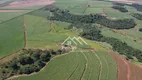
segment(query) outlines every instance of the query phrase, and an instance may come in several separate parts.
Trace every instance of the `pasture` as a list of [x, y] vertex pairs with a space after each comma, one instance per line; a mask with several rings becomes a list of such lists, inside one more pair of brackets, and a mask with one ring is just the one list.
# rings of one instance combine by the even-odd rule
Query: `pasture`
[[69, 30], [67, 30], [63, 29], [67, 27], [71, 24], [62, 22], [54, 21], [50, 21], [45, 18], [37, 16], [27, 15], [25, 15], [24, 18], [24, 22], [26, 26], [27, 34], [27, 47], [30, 48], [51, 48], [49, 49], [54, 48], [60, 48], [57, 45], [57, 43], [62, 42], [69, 36], [75, 36], [76, 34]]
[[24, 46], [24, 26], [22, 21], [22, 17], [18, 17], [20, 18], [16, 18], [7, 22], [0, 24], [0, 58], [4, 57], [11, 54], [12, 53], [13, 53], [23, 48]]
[[[104, 28], [104, 29], [101, 30], [103, 35], [107, 37], [112, 37], [120, 40], [127, 43], [128, 45], [134, 48], [141, 50], [142, 49], [142, 45], [141, 40], [138, 39], [138, 41], [137, 39], [138, 38], [136, 38], [132, 36], [127, 34], [128, 33], [124, 34], [118, 33], [113, 31], [109, 29]], [[137, 40], [136, 43], [135, 40]], [[136, 37], [137, 37], [137, 36], [136, 35]]]
[[132, 17], [128, 14], [130, 13], [123, 13], [117, 10], [110, 8], [104, 8], [104, 12], [107, 16], [107, 17], [115, 20], [116, 19], [122, 19], [126, 18], [130, 18]]
[[[31, 11], [32, 10], [25, 10], [17, 12], [19, 10], [15, 11], [17, 10], [14, 11], [14, 9], [12, 13], [11, 11], [13, 10], [0, 10], [0, 23], [4, 22], [5, 21], [9, 20], [15, 17], [22, 15]], [[3, 11], [3, 12], [2, 13], [2, 11]], [[5, 11], [5, 12], [4, 13], [4, 11]], [[6, 13], [6, 11], [7, 11], [7, 12]], [[9, 13], [9, 11], [10, 11], [10, 12]]]
[[[117, 80], [117, 66], [115, 62], [113, 60], [111, 56], [107, 53], [103, 51], [96, 51], [76, 50], [72, 51], [74, 52], [69, 53], [53, 58], [47, 65], [43, 70], [38, 73], [34, 74], [35, 75], [25, 76], [12, 79], [15, 80], [37, 80], [41, 78], [41, 76], [43, 80], [66, 80], [64, 79], [71, 80], [80, 80], [78, 79], [87, 80], [94, 80], [98, 79], [102, 80], [106, 79], [107, 80]], [[115, 76], [112, 76], [113, 75]]]
[[[26, 26], [26, 30], [27, 46], [25, 47], [30, 48], [40, 48], [57, 49], [61, 47], [57, 45], [57, 43], [61, 43], [67, 38], [70, 36], [71, 37], [76, 37], [74, 36], [78, 37], [78, 31], [77, 29], [69, 30], [63, 29], [66, 28], [71, 24], [69, 23], [57, 21], [50, 21], [45, 18], [42, 18], [44, 17], [38, 14], [32, 13], [34, 14], [26, 15], [24, 17], [24, 22]], [[84, 46], [78, 45], [78, 47], [86, 48], [93, 47], [99, 50], [105, 50], [105, 48], [102, 48], [99, 43], [98, 45], [96, 42], [85, 39], [84, 39], [88, 44], [90, 46]]]

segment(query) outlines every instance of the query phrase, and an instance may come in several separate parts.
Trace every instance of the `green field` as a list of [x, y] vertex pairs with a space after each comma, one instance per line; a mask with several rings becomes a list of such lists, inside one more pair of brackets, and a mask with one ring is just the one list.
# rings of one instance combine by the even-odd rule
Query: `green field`
[[18, 16], [22, 15], [31, 11], [32, 10], [25, 10], [27, 11], [19, 12], [0, 12], [0, 23], [1, 23], [8, 20]]
[[110, 8], [104, 8], [104, 12], [107, 16], [108, 18], [117, 19], [132, 18], [131, 17], [129, 14], [130, 13], [123, 13], [117, 10]]
[[[134, 48], [141, 50], [142, 49], [142, 45], [141, 41], [138, 40], [136, 39], [138, 38], [136, 38], [129, 36], [126, 35], [126, 36], [120, 34], [112, 31], [113, 30], [107, 29], [105, 29], [105, 28], [101, 30], [103, 35], [107, 37], [112, 37], [120, 40], [127, 43], [128, 45]], [[133, 41], [136, 40], [138, 41], [137, 42]], [[130, 30], [129, 33], [131, 32]], [[127, 32], [126, 31], [126, 33], [127, 33]], [[136, 33], [135, 32], [135, 34], [136, 34]], [[136, 35], [136, 37], [137, 37], [137, 36]]]
[[71, 24], [57, 21], [50, 21], [45, 18], [36, 16], [28, 15], [26, 15], [25, 14], [24, 19], [26, 25], [27, 33], [27, 47], [32, 48], [38, 47], [41, 48], [58, 48], [58, 46], [56, 44], [59, 42], [63, 42], [68, 36], [72, 36], [76, 35], [76, 34], [69, 30], [65, 30], [63, 29], [67, 27]]
[[22, 17], [18, 17], [20, 18], [16, 18], [10, 21], [0, 24], [0, 58], [4, 57], [21, 49], [24, 47], [24, 29], [22, 19]]
[[[51, 21], [46, 18], [53, 15], [48, 11], [42, 10], [38, 10], [31, 13], [30, 14], [26, 14], [24, 13], [26, 13], [35, 9], [37, 9], [42, 6], [37, 6], [35, 7], [26, 7], [22, 9], [30, 9], [32, 10], [27, 10], [23, 12], [4, 13], [0, 12], [0, 23], [7, 20], [7, 22], [0, 24], [0, 58], [4, 57], [24, 48], [24, 25], [26, 28], [26, 48], [45, 49], [59, 49], [62, 47], [57, 43], [62, 43], [66, 38], [71, 37], [79, 37], [79, 29], [78, 29], [73, 26], [73, 29], [64, 29], [71, 25], [71, 23], [64, 22], [58, 21]], [[48, 63], [44, 69], [39, 72], [32, 75], [18, 77], [11, 80], [40, 80], [38, 79], [47, 80], [117, 80], [117, 66], [116, 64], [110, 55], [106, 51], [106, 49], [111, 49], [112, 47], [106, 43], [102, 43], [95, 41], [88, 40], [83, 38], [88, 44], [88, 46], [86, 45], [82, 45], [84, 46], [78, 45], [74, 47], [78, 47], [82, 50], [75, 50], [72, 52], [61, 55], [54, 58]], [[67, 9], [68, 10], [73, 14], [81, 15], [98, 14], [102, 13], [107, 15], [107, 17], [115, 20], [116, 19], [132, 18], [136, 21], [137, 25], [135, 28], [127, 30], [119, 30], [122, 32], [126, 33], [127, 35], [125, 36], [119, 33], [117, 33], [110, 29], [104, 27], [101, 29], [102, 33], [103, 36], [115, 38], [127, 43], [128, 45], [140, 50], [142, 49], [142, 42], [141, 38], [142, 33], [138, 32], [138, 30], [142, 25], [141, 21], [135, 19], [128, 14], [135, 12], [142, 13], [137, 11], [133, 8], [128, 6], [124, 6], [130, 11], [127, 13], [123, 13], [117, 10], [112, 9], [112, 4], [111, 2], [87, 0], [57, 0], [52, 6], [57, 7], [63, 10]], [[10, 19], [17, 16], [22, 14], [26, 15], [24, 15], [11, 20], [8, 19]], [[92, 48], [97, 51], [88, 50], [84, 50], [87, 48]], [[128, 36], [132, 35], [136, 37]], [[91, 7], [86, 7], [89, 5]]]
[[[100, 80], [117, 80], [117, 68], [116, 64], [113, 60], [111, 56], [107, 53], [103, 51], [92, 51], [78, 50], [74, 50], [73, 52], [63, 55], [62, 55], [51, 60], [48, 64], [43, 70], [36, 74], [29, 76], [21, 77], [13, 79], [14, 80], [39, 80], [42, 76], [42, 80], [66, 80], [64, 79], [71, 80], [81, 80], [79, 79], [86, 80], [96, 80], [100, 78]], [[112, 76], [113, 75], [115, 76]]]

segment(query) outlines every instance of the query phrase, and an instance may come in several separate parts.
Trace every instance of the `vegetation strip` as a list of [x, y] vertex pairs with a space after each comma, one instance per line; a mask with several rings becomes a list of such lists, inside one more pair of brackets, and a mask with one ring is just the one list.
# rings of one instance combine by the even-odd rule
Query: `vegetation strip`
[[84, 74], [88, 65], [87, 66], [88, 62], [87, 64], [88, 60], [85, 54], [81, 51], [80, 51], [83, 55], [84, 56], [86, 61], [84, 69], [82, 74], [80, 78], [80, 80], [82, 80]]
[[23, 19], [24, 31], [24, 47], [25, 49], [27, 42], [26, 44], [27, 41], [26, 36], [27, 38], [26, 33], [26, 26], [25, 22], [24, 17], [23, 15]]
[[106, 80], [108, 80], [109, 68], [108, 62], [107, 61], [105, 57], [104, 58], [107, 65], [107, 76]]
[[[136, 25], [135, 21], [132, 19], [125, 19], [115, 20], [111, 20], [104, 16], [99, 14], [82, 15], [76, 15], [69, 13], [69, 10], [62, 10], [58, 8], [53, 8], [55, 7], [51, 8], [48, 8], [48, 6], [46, 10], [48, 10], [54, 14], [54, 16], [46, 18], [49, 20], [63, 21], [66, 22], [74, 24], [76, 24], [87, 23], [85, 24], [89, 23], [87, 24], [92, 23], [96, 23], [104, 26], [109, 28], [116, 29], [127, 29], [134, 28]], [[67, 16], [69, 17], [66, 17]]]
[[101, 78], [102, 70], [102, 64], [101, 60], [97, 54], [92, 50], [91, 50], [95, 55], [99, 61], [100, 63], [100, 71], [98, 76], [98, 80], [102, 79]]
[[[89, 74], [87, 78], [87, 80], [89, 80], [90, 77], [93, 70], [92, 71], [92, 67], [89, 72]], [[91, 56], [89, 54], [89, 58], [92, 62]]]
[[[70, 79], [75, 72], [79, 66], [80, 63], [78, 61], [78, 63], [74, 70], [71, 74], [67, 79], [68, 80]], [[77, 52], [76, 54], [78, 55]]]

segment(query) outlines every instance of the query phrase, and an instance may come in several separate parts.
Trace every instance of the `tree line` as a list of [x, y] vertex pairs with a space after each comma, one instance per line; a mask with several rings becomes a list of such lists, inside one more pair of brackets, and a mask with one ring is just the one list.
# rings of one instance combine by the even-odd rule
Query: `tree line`
[[94, 40], [108, 43], [109, 44], [114, 48], [112, 48], [115, 52], [116, 50], [119, 54], [124, 55], [128, 58], [126, 59], [133, 59], [133, 57], [136, 57], [140, 63], [141, 61], [142, 63], [142, 51], [141, 51], [137, 49], [135, 49], [129, 46], [124, 42], [123, 42], [118, 39], [110, 37], [106, 37], [102, 35], [100, 30], [95, 26], [90, 24], [84, 24], [80, 25], [81, 26], [79, 27], [80, 26], [78, 25], [73, 25], [78, 27], [77, 28], [81, 28], [83, 29], [83, 32], [80, 33], [80, 37], [81, 36], [85, 38], [90, 40]]
[[2, 76], [1, 76], [3, 80], [4, 80], [12, 76], [20, 74], [30, 74], [34, 72], [39, 72], [46, 64], [46, 63], [50, 61], [50, 59], [56, 55], [62, 54], [65, 53], [65, 50], [60, 50], [60, 49], [55, 51], [53, 50], [49, 50], [33, 49], [23, 49], [22, 53], [21, 54], [17, 56], [13, 59], [12, 60], [5, 63], [1, 65], [0, 65], [2, 70], [1, 72]]
[[138, 11], [142, 12], [142, 5], [138, 4], [126, 4], [129, 6], [133, 7]]
[[131, 13], [131, 17], [132, 16], [137, 19], [140, 20], [142, 20], [142, 14], [136, 13]]
[[120, 12], [124, 12], [124, 13], [129, 11], [124, 7], [122, 6], [113, 5], [115, 6], [112, 6], [112, 8], [120, 11]]
[[133, 57], [135, 57], [139, 60], [138, 61], [142, 62], [142, 51], [141, 51], [137, 49], [135, 49], [127, 45], [126, 43], [119, 40], [115, 38], [110, 37], [106, 37], [102, 35], [100, 30], [93, 25], [93, 23], [97, 23], [107, 27], [109, 28], [116, 29], [128, 29], [132, 28], [136, 26], [136, 24], [133, 19], [114, 20], [110, 20], [103, 16], [98, 14], [82, 15], [76, 15], [69, 13], [69, 10], [63, 10], [56, 8], [51, 8], [46, 10], [50, 10], [53, 14], [55, 16], [49, 17], [48, 18], [48, 19], [53, 20], [55, 20], [65, 22], [72, 23], [69, 27], [68, 29], [71, 29], [73, 26], [79, 29], [81, 28], [83, 30], [80, 34], [80, 36], [81, 36], [87, 39], [94, 40], [98, 41], [105, 42], [109, 43], [113, 48], [113, 50], [119, 52], [121, 54], [126, 56], [128, 60], [129, 59], [133, 59]]
[[128, 4], [120, 3], [115, 2], [115, 3], [112, 4], [119, 6], [126, 6], [124, 5], [134, 7], [136, 10], [142, 12], [142, 5], [140, 4], [132, 3], [134, 4]]
[[86, 24], [91, 23], [97, 23], [109, 28], [116, 29], [127, 29], [134, 28], [136, 25], [135, 21], [132, 19], [125, 19], [115, 20], [111, 20], [102, 15], [98, 14], [82, 15], [75, 15], [70, 13], [69, 10], [62, 10], [58, 8], [51, 8], [49, 9], [51, 13], [52, 12], [54, 16], [50, 17], [49, 17], [46, 19], [61, 21], [70, 23], [74, 24], [79, 23], [88, 23]]

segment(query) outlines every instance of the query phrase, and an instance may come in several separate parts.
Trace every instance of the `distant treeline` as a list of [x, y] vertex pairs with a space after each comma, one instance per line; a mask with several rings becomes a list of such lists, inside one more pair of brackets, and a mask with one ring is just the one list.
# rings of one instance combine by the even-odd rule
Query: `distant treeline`
[[142, 20], [142, 14], [136, 13], [132, 13], [131, 15], [137, 19], [140, 20]]
[[2, 76], [0, 76], [4, 80], [12, 76], [20, 74], [31, 74], [31, 73], [40, 71], [42, 67], [43, 68], [45, 66], [48, 61], [50, 61], [50, 60], [53, 56], [65, 53], [65, 50], [59, 50], [55, 51], [51, 50], [47, 50], [33, 49], [23, 49], [22, 53], [10, 61], [5, 63], [1, 65], [0, 64], [1, 68]]
[[50, 10], [53, 14], [55, 16], [49, 17], [48, 18], [48, 19], [60, 21], [71, 23], [72, 23], [69, 27], [68, 29], [71, 29], [73, 26], [79, 29], [81, 28], [83, 30], [80, 34], [80, 36], [81, 36], [87, 39], [99, 41], [104, 42], [110, 43], [109, 44], [114, 48], [112, 49], [118, 52], [123, 55], [126, 55], [127, 59], [133, 59], [133, 57], [135, 57], [139, 60], [138, 61], [142, 62], [142, 51], [141, 51], [137, 49], [135, 49], [127, 45], [126, 43], [114, 38], [110, 37], [106, 37], [102, 35], [100, 30], [93, 25], [92, 23], [96, 23], [100, 24], [109, 28], [118, 29], [127, 29], [135, 27], [136, 25], [134, 21], [135, 20], [130, 19], [116, 20], [110, 20], [103, 16], [98, 14], [82, 15], [76, 15], [69, 13], [69, 10], [61, 10], [57, 8], [51, 8], [46, 10]]
[[134, 7], [137, 11], [141, 11], [142, 13], [142, 5], [138, 4], [126, 4], [129, 6]]
[[114, 3], [114, 5], [122, 6], [126, 6], [124, 5], [134, 7], [137, 11], [141, 11], [142, 13], [142, 5], [133, 3], [134, 4], [128, 4], [118, 3]]
[[125, 19], [115, 20], [111, 20], [107, 18], [106, 17], [99, 14], [82, 15], [75, 15], [70, 13], [69, 10], [63, 10], [56, 8], [49, 8], [49, 9], [53, 14], [55, 16], [49, 17], [48, 18], [48, 19], [53, 20], [61, 21], [65, 22], [74, 23], [72, 24], [79, 23], [97, 23], [109, 28], [116, 29], [128, 29], [133, 28], [137, 25], [136, 24], [133, 19]]
[[125, 12], [123, 13], [128, 12], [128, 10], [122, 6], [115, 6], [117, 5], [113, 6], [112, 8], [120, 11], [121, 12]]
[[142, 51], [141, 51], [137, 49], [135, 49], [127, 45], [126, 43], [114, 38], [110, 37], [106, 37], [102, 35], [100, 30], [95, 26], [90, 24], [82, 24], [78, 25], [76, 24], [72, 26], [76, 26], [78, 28], [82, 28], [83, 30], [82, 34], [81, 32], [80, 35], [81, 36], [90, 40], [94, 40], [108, 43], [113, 47], [113, 50], [119, 52], [119, 54], [125, 55], [127, 58], [128, 59], [133, 59], [133, 57], [135, 57], [139, 60], [138, 61], [142, 62]]

